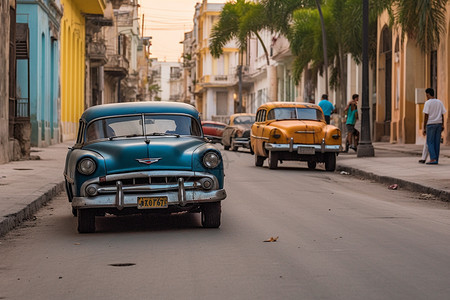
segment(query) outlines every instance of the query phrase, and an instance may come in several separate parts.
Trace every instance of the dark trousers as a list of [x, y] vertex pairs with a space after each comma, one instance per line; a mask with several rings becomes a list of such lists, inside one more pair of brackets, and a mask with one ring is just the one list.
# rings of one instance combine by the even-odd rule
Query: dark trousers
[[325, 120], [327, 124], [330, 124], [330, 116], [325, 115], [324, 118], [325, 116]]
[[430, 156], [430, 160], [434, 160], [438, 161], [439, 157], [440, 147], [440, 141], [442, 128], [442, 124], [430, 124], [426, 126], [426, 139], [429, 152]]

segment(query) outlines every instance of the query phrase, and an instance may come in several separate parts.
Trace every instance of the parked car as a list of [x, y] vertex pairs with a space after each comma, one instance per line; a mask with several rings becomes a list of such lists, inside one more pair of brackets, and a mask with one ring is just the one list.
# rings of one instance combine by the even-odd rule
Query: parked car
[[262, 166], [267, 157], [270, 170], [277, 168], [279, 160], [290, 160], [307, 161], [309, 169], [315, 169], [317, 163], [325, 163], [325, 169], [328, 171], [334, 171], [336, 167], [336, 158], [342, 147], [342, 139], [340, 129], [332, 125], [327, 125], [322, 110], [318, 105], [306, 103], [284, 102], [274, 102], [264, 104], [257, 109], [256, 120], [251, 129], [251, 146], [255, 155], [255, 166]]
[[221, 143], [223, 132], [227, 124], [219, 122], [211, 121], [202, 121], [202, 125], [204, 136], [210, 140], [214, 143]]
[[230, 150], [237, 151], [239, 147], [250, 149], [250, 130], [252, 125], [255, 121], [255, 114], [241, 113], [230, 115], [229, 125], [224, 129], [222, 140], [222, 144], [225, 150]]
[[64, 172], [66, 191], [74, 213], [78, 218], [78, 231], [82, 233], [95, 232], [95, 217], [107, 213], [116, 215], [133, 214], [187, 212], [201, 212], [201, 222], [204, 228], [217, 228], [221, 224], [221, 200], [225, 199], [223, 162], [220, 152], [204, 140], [198, 111], [186, 103], [140, 102], [99, 105], [89, 108], [81, 116], [76, 144], [68, 151]]

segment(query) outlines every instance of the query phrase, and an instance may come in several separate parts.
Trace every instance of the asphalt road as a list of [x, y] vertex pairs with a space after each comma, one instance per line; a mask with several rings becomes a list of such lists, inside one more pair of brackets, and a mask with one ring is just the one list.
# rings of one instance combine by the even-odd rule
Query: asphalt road
[[[436, 201], [429, 197], [399, 190], [389, 190], [386, 186], [337, 173], [324, 172], [322, 165], [313, 171], [306, 169], [306, 163], [284, 162], [278, 170], [253, 167], [253, 156], [247, 153], [225, 151], [224, 156], [228, 197], [223, 203], [222, 225], [220, 229], [201, 229], [199, 215], [182, 214], [156, 217], [113, 217], [97, 218], [98, 233], [81, 235], [76, 232], [76, 221], [63, 194], [57, 197], [39, 212], [34, 219], [0, 239], [0, 299], [450, 299], [450, 208], [448, 204]], [[277, 242], [264, 242], [272, 237], [278, 237]]]

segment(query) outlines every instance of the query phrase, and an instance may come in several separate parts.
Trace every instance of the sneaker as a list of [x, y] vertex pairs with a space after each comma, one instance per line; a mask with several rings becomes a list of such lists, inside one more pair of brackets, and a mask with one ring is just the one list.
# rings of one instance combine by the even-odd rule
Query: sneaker
[[418, 162], [422, 164], [426, 163], [425, 162], [425, 160], [419, 160]]

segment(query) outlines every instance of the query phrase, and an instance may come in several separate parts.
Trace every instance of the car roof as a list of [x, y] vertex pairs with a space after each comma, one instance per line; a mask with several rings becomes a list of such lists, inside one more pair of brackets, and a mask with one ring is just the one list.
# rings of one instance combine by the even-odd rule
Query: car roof
[[91, 107], [85, 110], [81, 117], [81, 118], [87, 122], [101, 117], [110, 116], [114, 116], [147, 113], [164, 113], [187, 114], [199, 120], [199, 112], [191, 105], [183, 103], [171, 102], [128, 102], [124, 103], [104, 104]]
[[208, 121], [203, 121], [200, 123], [205, 124], [210, 124], [221, 125], [226, 126], [227, 124], [220, 122], [214, 121], [210, 121], [206, 120]]
[[318, 105], [310, 103], [302, 102], [269, 102], [260, 106], [258, 109], [262, 109], [263, 108], [267, 109], [271, 109], [279, 107], [293, 107], [310, 108], [314, 108], [318, 109], [320, 108]]

